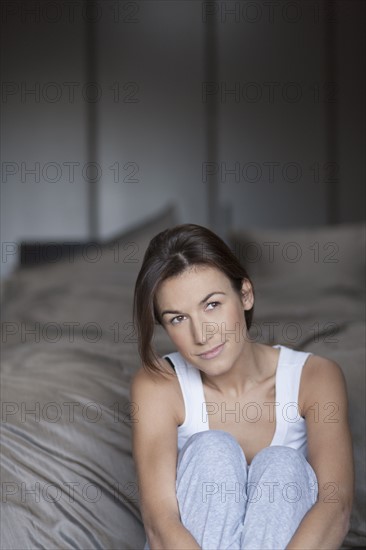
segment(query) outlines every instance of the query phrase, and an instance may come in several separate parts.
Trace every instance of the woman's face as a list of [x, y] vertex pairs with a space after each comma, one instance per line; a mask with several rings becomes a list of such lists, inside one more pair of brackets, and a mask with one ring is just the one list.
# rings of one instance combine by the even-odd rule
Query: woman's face
[[[244, 309], [250, 309], [253, 305], [253, 297], [250, 282], [244, 279], [241, 296], [232, 288], [231, 283], [225, 274], [215, 267], [198, 265], [188, 269], [178, 276], [165, 280], [159, 287], [156, 296], [156, 302], [162, 320], [162, 324], [178, 351], [187, 361], [208, 373], [222, 372], [228, 370], [239, 359], [247, 338], [247, 332], [244, 314]], [[221, 347], [210, 355], [201, 355], [219, 346]]]

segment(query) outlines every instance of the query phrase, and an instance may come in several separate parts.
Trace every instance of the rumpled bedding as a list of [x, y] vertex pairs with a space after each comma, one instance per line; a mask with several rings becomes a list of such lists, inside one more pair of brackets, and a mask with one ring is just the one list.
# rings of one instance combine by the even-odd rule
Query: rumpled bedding
[[[139, 494], [131, 449], [131, 425], [134, 420], [134, 407], [129, 398], [129, 385], [132, 375], [140, 365], [132, 317], [133, 286], [148, 242], [156, 233], [178, 222], [174, 208], [170, 207], [140, 228], [103, 245], [100, 262], [90, 263], [82, 256], [73, 261], [18, 270], [4, 285], [2, 300], [2, 357], [1, 380], [2, 422], [1, 477], [2, 487], [0, 546], [2, 550], [45, 549], [142, 549], [146, 540], [139, 508]], [[159, 330], [154, 343], [161, 354], [173, 351], [166, 336]], [[132, 248], [138, 251], [134, 258], [137, 262], [124, 261]], [[116, 256], [117, 248], [125, 254]]]
[[[139, 493], [131, 451], [131, 430], [135, 409], [129, 398], [129, 385], [132, 375], [139, 366], [136, 337], [132, 321], [133, 286], [148, 242], [156, 233], [179, 222], [174, 208], [170, 207], [149, 222], [103, 245], [100, 261], [92, 263], [79, 256], [73, 263], [63, 261], [52, 265], [20, 269], [6, 281], [2, 298], [2, 356], [1, 389], [2, 413], [1, 488], [1, 549], [136, 549], [144, 547], [145, 537], [139, 506]], [[350, 399], [350, 420], [354, 444], [357, 492], [350, 530], [341, 548], [366, 547], [365, 494], [365, 323], [361, 292], [333, 286], [315, 293], [304, 287], [258, 277], [252, 338], [265, 343], [278, 343], [334, 359], [339, 363], [345, 373]], [[154, 340], [157, 351], [161, 354], [175, 351], [163, 330], [158, 328]], [[137, 252], [135, 262], [127, 261], [130, 243]], [[116, 247], [125, 254], [116, 256]]]

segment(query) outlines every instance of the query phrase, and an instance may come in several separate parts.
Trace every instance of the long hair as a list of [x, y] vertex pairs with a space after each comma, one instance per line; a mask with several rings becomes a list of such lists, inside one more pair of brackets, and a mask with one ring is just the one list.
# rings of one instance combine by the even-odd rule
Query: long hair
[[[232, 288], [240, 294], [242, 283], [244, 278], [248, 279], [252, 286], [254, 294], [254, 288], [246, 270], [235, 255], [223, 240], [208, 228], [195, 224], [180, 224], [161, 232], [152, 238], [144, 255], [142, 265], [135, 284], [133, 304], [133, 321], [137, 331], [138, 339], [138, 351], [144, 368], [153, 373], [163, 373], [159, 359], [152, 345], [155, 324], [162, 325], [156, 302], [156, 293], [159, 285], [166, 279], [179, 275], [192, 265], [205, 265], [217, 268], [228, 277], [231, 282]], [[253, 317], [254, 307], [244, 312], [248, 331], [250, 328]]]

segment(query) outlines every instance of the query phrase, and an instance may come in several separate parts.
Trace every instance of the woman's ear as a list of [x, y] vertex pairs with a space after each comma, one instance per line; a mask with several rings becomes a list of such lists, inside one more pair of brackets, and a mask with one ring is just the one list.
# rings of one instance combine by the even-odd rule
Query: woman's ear
[[241, 294], [241, 299], [244, 310], [249, 310], [253, 307], [254, 303], [254, 296], [252, 286], [249, 280], [245, 278], [244, 278], [242, 283]]

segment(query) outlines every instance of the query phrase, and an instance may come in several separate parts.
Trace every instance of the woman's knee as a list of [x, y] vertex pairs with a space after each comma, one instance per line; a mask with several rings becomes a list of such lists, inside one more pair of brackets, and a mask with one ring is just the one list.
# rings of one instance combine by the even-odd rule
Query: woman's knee
[[[285, 497], [290, 502], [296, 501], [305, 494], [313, 503], [316, 501], [318, 493], [318, 486], [316, 474], [310, 464], [299, 450], [286, 446], [277, 445], [279, 446], [270, 446], [262, 450], [256, 454], [251, 463], [249, 470], [249, 482], [265, 486], [272, 484], [286, 493]], [[291, 493], [295, 492], [295, 496]]]
[[236, 453], [240, 453], [241, 449], [237, 441], [230, 433], [222, 430], [205, 430], [207, 431], [198, 432], [190, 436], [185, 443], [180, 452], [180, 455], [186, 454], [188, 450], [193, 453], [198, 460], [214, 459], [221, 459], [225, 456], [232, 457]]
[[264, 448], [255, 455], [253, 459], [251, 464], [259, 462], [266, 462], [275, 464], [290, 463], [304, 463], [305, 457], [301, 453], [301, 452], [291, 447], [283, 445], [277, 445]]
[[251, 469], [259, 471], [274, 472], [278, 475], [282, 475], [288, 477], [292, 475], [297, 477], [301, 474], [309, 478], [310, 481], [317, 482], [316, 474], [313, 469], [304, 456], [300, 451], [291, 447], [282, 445], [278, 445], [276, 446], [270, 446], [263, 449], [256, 454], [251, 463]]

